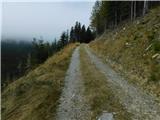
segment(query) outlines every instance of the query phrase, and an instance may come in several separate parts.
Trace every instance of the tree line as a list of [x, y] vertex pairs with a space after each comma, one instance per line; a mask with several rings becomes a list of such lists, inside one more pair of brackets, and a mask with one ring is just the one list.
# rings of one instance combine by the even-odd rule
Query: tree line
[[70, 30], [67, 30], [63, 32], [62, 33], [59, 38], [60, 39], [54, 39], [53, 42], [48, 42], [44, 40], [43, 39], [42, 37], [38, 38], [33, 38], [33, 40], [32, 42], [26, 41], [19, 41], [19, 42], [15, 40], [3, 40], [3, 38], [1, 42], [2, 66], [2, 72], [1, 70], [2, 75], [1, 79], [2, 79], [1, 83], [2, 89], [7, 86], [10, 82], [12, 82], [18, 78], [22, 76], [32, 69], [33, 69], [45, 61], [46, 61], [46, 59], [62, 49], [67, 45], [71, 43], [78, 42], [83, 43], [87, 43], [94, 39], [94, 34], [88, 26], [86, 30], [85, 24], [84, 26], [83, 24], [82, 27], [80, 22], [76, 22], [74, 26], [72, 26]]
[[70, 42], [77, 42], [84, 43], [88, 43], [92, 40], [94, 39], [94, 34], [91, 30], [90, 27], [87, 27], [86, 29], [85, 25], [81, 25], [81, 23], [80, 22], [76, 22], [75, 26], [72, 26], [70, 32]]
[[27, 55], [31, 52], [32, 48], [32, 43], [27, 41], [18, 41], [11, 39], [2, 39], [1, 44], [1, 75], [1, 82], [2, 88], [7, 85], [7, 84], [11, 82], [19, 76], [22, 72], [23, 74], [26, 69], [25, 70], [25, 65], [27, 57]]
[[91, 25], [92, 29], [96, 32], [96, 35], [100, 35], [101, 34], [107, 29], [113, 29], [117, 27], [117, 25], [118, 25], [124, 21], [133, 21], [138, 17], [144, 16], [149, 10], [150, 9], [156, 6], [158, 6], [160, 5], [160, 1], [148, 1], [144, 0], [146, 1], [96, 1], [94, 6], [93, 7], [91, 15]]
[[75, 26], [72, 26], [70, 30], [67, 30], [61, 33], [59, 40], [55, 39], [54, 40], [52, 43], [46, 42], [44, 42], [44, 40], [42, 38], [37, 40], [36, 38], [33, 38], [32, 46], [33, 48], [30, 54], [28, 54], [27, 64], [27, 68], [30, 68], [38, 64], [40, 64], [44, 62], [49, 57], [55, 53], [62, 49], [67, 45], [70, 43], [78, 42], [83, 43], [88, 43], [92, 40], [94, 39], [94, 34], [91, 30], [90, 27], [85, 28], [85, 25], [82, 25], [82, 27], [80, 22], [76, 22]]
[[36, 39], [38, 38], [33, 38], [33, 41], [25, 41], [7, 40], [2, 40], [1, 43], [1, 54], [2, 60], [1, 58], [2, 65], [1, 74], [2, 72], [1, 79], [1, 84], [2, 90], [9, 84], [20, 77], [27, 73], [32, 69], [36, 68], [39, 64], [40, 64], [47, 60], [46, 59], [54, 54], [59, 51], [62, 47], [61, 43], [59, 40], [57, 43], [56, 39], [54, 42], [48, 43], [50, 42], [45, 42], [42, 38]]

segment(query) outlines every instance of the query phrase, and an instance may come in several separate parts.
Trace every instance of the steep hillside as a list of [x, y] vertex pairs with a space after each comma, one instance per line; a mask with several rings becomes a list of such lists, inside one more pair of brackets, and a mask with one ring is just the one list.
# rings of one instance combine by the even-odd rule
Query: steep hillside
[[139, 86], [148, 91], [156, 96], [160, 99], [160, 45], [160, 7], [159, 7], [150, 11], [145, 17], [137, 19], [137, 20], [132, 23], [127, 23], [124, 25], [119, 26], [116, 30], [112, 31], [107, 31], [101, 36], [94, 41], [90, 43], [90, 46], [97, 55], [101, 57], [104, 61], [108, 63], [117, 71], [118, 71], [127, 78], [131, 82]]
[[61, 93], [61, 89], [63, 85], [64, 81], [63, 81], [70, 61], [70, 57], [72, 53], [73, 49], [77, 46], [74, 44], [70, 44], [62, 50], [49, 59], [43, 64], [34, 70], [30, 72], [25, 76], [19, 79], [12, 83], [6, 88], [2, 94], [2, 119], [5, 120], [49, 120], [54, 118], [54, 113], [58, 104], [57, 103]]

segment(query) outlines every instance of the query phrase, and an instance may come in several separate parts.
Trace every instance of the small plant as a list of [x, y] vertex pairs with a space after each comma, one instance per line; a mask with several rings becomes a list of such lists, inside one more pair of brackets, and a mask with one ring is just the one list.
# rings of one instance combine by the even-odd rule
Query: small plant
[[138, 38], [138, 36], [136, 34], [134, 37], [134, 40], [137, 40]]
[[20, 96], [26, 92], [30, 87], [30, 85], [26, 83], [22, 83], [16, 88], [15, 92], [16, 96]]
[[154, 73], [152, 72], [150, 76], [150, 81], [156, 81], [156, 77]]
[[150, 80], [150, 81], [154, 81], [155, 82], [160, 80], [160, 65], [157, 63], [153, 63], [151, 66]]
[[160, 50], [160, 41], [154, 41], [153, 48], [155, 52], [159, 52]]
[[148, 39], [149, 41], [153, 41], [155, 37], [155, 33], [153, 32], [148, 35]]

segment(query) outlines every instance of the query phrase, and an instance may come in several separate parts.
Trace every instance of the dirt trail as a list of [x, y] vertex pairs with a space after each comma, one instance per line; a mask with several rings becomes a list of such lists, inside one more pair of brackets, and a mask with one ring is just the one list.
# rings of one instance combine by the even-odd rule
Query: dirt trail
[[115, 94], [119, 99], [122, 105], [123, 104], [125, 106], [128, 111], [134, 115], [134, 120], [160, 120], [160, 106], [155, 101], [153, 97], [145, 93], [140, 89], [131, 84], [128, 83], [127, 80], [126, 80], [112, 69], [109, 65], [103, 63], [97, 56], [92, 53], [88, 46], [85, 46], [85, 49], [87, 53], [90, 58], [91, 62], [93, 62], [99, 71], [100, 71], [105, 75], [108, 80], [108, 81], [112, 87]]
[[89, 108], [85, 103], [83, 95], [84, 89], [84, 87], [81, 79], [80, 64], [79, 51], [79, 47], [77, 47], [73, 53], [71, 60], [71, 62], [65, 79], [65, 83], [60, 100], [60, 104], [58, 109], [57, 111], [57, 115], [56, 119], [59, 120], [87, 120], [88, 114], [88, 108]]

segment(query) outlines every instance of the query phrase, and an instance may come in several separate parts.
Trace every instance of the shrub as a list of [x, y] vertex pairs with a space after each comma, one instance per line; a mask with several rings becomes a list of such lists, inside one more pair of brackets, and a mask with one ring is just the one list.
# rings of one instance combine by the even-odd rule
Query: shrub
[[153, 48], [155, 52], [159, 52], [160, 50], [160, 41], [154, 41]]
[[155, 82], [160, 80], [160, 67], [159, 63], [155, 63], [155, 61], [151, 66], [150, 80], [150, 81], [154, 81]]

